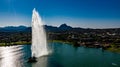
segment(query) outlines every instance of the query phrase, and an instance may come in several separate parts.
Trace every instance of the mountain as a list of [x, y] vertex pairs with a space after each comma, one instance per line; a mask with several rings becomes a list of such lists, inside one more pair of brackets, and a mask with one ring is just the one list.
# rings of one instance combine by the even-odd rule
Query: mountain
[[[31, 32], [31, 27], [21, 26], [8, 26], [6, 27], [2, 27], [0, 28], [0, 32]], [[44, 25], [44, 29], [45, 27], [46, 31], [51, 32], [58, 32], [69, 31], [73, 29], [72, 27], [67, 25], [68, 24], [62, 24], [58, 27], [52, 26]]]
[[0, 32], [19, 32], [23, 31], [29, 27], [23, 26], [8, 26], [6, 27], [2, 27], [0, 28]]
[[59, 27], [59, 29], [63, 31], [67, 31], [72, 30], [72, 27], [67, 25], [68, 24], [61, 24]]
[[50, 26], [46, 25], [44, 26], [46, 30], [46, 31], [51, 32], [58, 32], [59, 31], [58, 27]]
[[[88, 29], [77, 27], [73, 27], [69, 26], [66, 24], [62, 24], [58, 27], [52, 26], [44, 25], [45, 30], [48, 32], [59, 32], [57, 33], [62, 32], [68, 32], [66, 31], [70, 32], [68, 31], [75, 32], [80, 32], [78, 33], [85, 32], [87, 33], [92, 32], [99, 32], [97, 33], [106, 31], [110, 32], [113, 32], [120, 33], [120, 28], [116, 28], [102, 29], [92, 29], [88, 28]], [[31, 32], [31, 27], [21, 26], [9, 26], [5, 27], [0, 27], [0, 32]]]
[[69, 26], [66, 24], [62, 24], [58, 27], [51, 26], [45, 25], [45, 27], [46, 31], [51, 32], [60, 32], [71, 31], [75, 31], [83, 29], [81, 28], [74, 28], [70, 26]]

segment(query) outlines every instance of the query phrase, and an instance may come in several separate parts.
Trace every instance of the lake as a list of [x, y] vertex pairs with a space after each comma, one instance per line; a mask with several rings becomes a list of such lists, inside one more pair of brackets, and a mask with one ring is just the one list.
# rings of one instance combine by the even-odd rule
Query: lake
[[105, 51], [99, 48], [94, 48], [78, 47], [74, 47], [71, 45], [63, 43], [55, 42], [51, 43], [48, 44], [48, 45], [52, 52], [47, 56], [44, 56], [36, 59], [39, 61], [35, 63], [27, 63], [27, 61], [31, 54], [31, 45], [21, 45], [6, 47], [0, 47], [0, 67], [120, 67], [120, 54], [116, 53], [108, 52], [110, 51]]

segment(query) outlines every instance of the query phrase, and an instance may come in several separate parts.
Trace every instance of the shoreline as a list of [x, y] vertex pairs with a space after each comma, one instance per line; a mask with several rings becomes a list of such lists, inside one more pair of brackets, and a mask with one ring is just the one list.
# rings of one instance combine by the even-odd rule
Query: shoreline
[[[5, 43], [0, 43], [0, 47], [14, 46], [19, 45], [31, 45], [31, 42], [24, 42], [26, 41], [23, 42], [19, 41], [21, 42], [17, 42]], [[54, 42], [58, 42], [72, 45], [72, 46], [77, 47], [83, 46], [84, 45], [79, 45], [73, 42], [66, 41], [60, 40], [48, 40], [48, 43]], [[120, 48], [114, 48], [116, 47], [112, 45], [112, 47], [105, 48], [105, 49], [101, 47], [103, 50], [106, 50], [111, 52], [120, 53]], [[86, 46], [84, 47], [93, 48], [97, 48], [95, 47], [90, 47]]]
[[[103, 48], [101, 47], [103, 50], [106, 50], [111, 52], [114, 52], [114, 53], [120, 53], [120, 48], [115, 48], [115, 46], [109, 47], [108, 48]], [[52, 42], [60, 42], [60, 43], [66, 43], [66, 44], [69, 44], [75, 47], [79, 47], [84, 45], [79, 45], [77, 44], [77, 46], [76, 45], [74, 42], [69, 42], [69, 41], [62, 41], [62, 40], [53, 40]], [[87, 47], [86, 45], [85, 47], [87, 47], [87, 48], [97, 48], [97, 47]], [[50, 41], [51, 42], [51, 41]]]
[[21, 45], [30, 45], [32, 43], [30, 42], [24, 42], [26, 41], [23, 42], [19, 41], [21, 42], [17, 42], [5, 43], [0, 43], [0, 47], [8, 46], [12, 46]]

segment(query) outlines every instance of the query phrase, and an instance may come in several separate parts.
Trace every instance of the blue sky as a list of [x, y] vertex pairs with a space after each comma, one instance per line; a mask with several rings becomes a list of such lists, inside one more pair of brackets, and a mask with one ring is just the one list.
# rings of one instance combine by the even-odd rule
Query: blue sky
[[74, 27], [92, 28], [116, 28], [114, 27], [120, 28], [120, 0], [0, 0], [0, 26], [16, 26], [23, 25], [30, 26], [31, 24], [31, 20], [32, 12], [33, 8], [36, 8], [45, 23], [45, 24], [49, 25], [58, 26], [63, 23], [65, 23]]

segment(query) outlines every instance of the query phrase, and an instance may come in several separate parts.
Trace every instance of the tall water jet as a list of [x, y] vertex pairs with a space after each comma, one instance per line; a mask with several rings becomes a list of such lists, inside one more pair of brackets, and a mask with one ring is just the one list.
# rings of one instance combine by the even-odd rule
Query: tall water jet
[[45, 32], [43, 23], [41, 17], [40, 18], [39, 14], [35, 9], [34, 7], [32, 17], [32, 44], [31, 48], [32, 52], [32, 57], [39, 57], [45, 55], [49, 54], [48, 53], [47, 45], [46, 32]]

